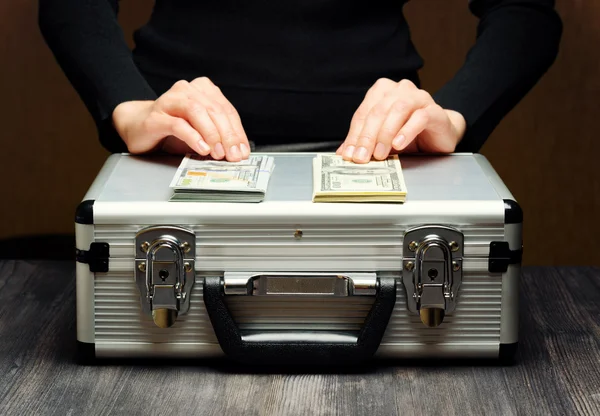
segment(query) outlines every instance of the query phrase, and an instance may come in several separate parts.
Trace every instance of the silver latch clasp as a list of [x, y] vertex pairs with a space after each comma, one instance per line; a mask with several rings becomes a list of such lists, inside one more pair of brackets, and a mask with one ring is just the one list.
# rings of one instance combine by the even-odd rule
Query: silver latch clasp
[[145, 313], [152, 316], [156, 325], [162, 328], [172, 327], [179, 315], [187, 313], [189, 306], [190, 293], [195, 280], [194, 264], [195, 260], [195, 235], [190, 231], [180, 227], [161, 226], [145, 228], [136, 234], [136, 263], [135, 267], [136, 281], [140, 294], [141, 307]]
[[464, 241], [464, 237], [462, 233], [452, 228], [444, 226], [424, 226], [408, 230], [404, 237], [403, 256], [403, 282], [406, 289], [408, 310], [420, 315], [421, 321], [428, 327], [437, 327], [443, 322], [445, 315], [454, 311], [456, 304], [456, 298], [462, 279], [462, 265]]

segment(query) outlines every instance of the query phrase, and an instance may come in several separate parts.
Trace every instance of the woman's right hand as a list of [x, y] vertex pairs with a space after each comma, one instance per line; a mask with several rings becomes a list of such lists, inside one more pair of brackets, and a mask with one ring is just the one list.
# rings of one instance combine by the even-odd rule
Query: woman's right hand
[[250, 150], [248, 139], [244, 131], [239, 115], [233, 106], [224, 96], [218, 87], [213, 84], [207, 77], [202, 77], [191, 82], [179, 81], [155, 101], [131, 101], [122, 103], [115, 108], [112, 119], [114, 127], [126, 144], [129, 152], [133, 154], [140, 154], [160, 150], [170, 153], [179, 154], [194, 152], [204, 156], [208, 155], [217, 160], [224, 159], [234, 162], [249, 158]]

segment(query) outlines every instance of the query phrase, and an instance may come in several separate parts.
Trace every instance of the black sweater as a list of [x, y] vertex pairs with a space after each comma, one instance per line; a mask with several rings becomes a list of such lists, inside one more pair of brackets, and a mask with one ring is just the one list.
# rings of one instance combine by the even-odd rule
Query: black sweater
[[[419, 84], [417, 73], [423, 62], [410, 40], [409, 28], [401, 12], [406, 0], [157, 0], [150, 21], [135, 33], [136, 48], [130, 52], [117, 20], [118, 0], [39, 0], [39, 24], [44, 37], [66, 75], [82, 99], [98, 126], [101, 143], [111, 152], [127, 151], [111, 124], [111, 113], [120, 102], [156, 98], [178, 80], [207, 76], [218, 86], [237, 109], [249, 138], [259, 143], [322, 140], [344, 140], [353, 114], [370, 86], [379, 78], [410, 79]], [[460, 70], [443, 88], [431, 94], [442, 107], [460, 112], [467, 120], [467, 132], [457, 151], [478, 151], [497, 124], [537, 82], [555, 60], [562, 31], [561, 21], [554, 8], [554, 0], [462, 0], [479, 19], [476, 41]]]

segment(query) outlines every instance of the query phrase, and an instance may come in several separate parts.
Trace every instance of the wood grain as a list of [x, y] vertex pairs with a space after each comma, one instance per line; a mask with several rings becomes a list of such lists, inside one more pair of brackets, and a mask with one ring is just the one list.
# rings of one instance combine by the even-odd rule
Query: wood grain
[[[597, 119], [600, 112], [600, 48], [594, 46], [600, 44], [600, 1], [557, 0], [556, 4], [564, 22], [564, 34], [560, 53], [554, 66], [524, 100], [512, 111], [495, 131], [483, 150], [522, 206], [525, 212], [524, 235], [526, 246], [524, 265], [572, 265], [572, 259], [565, 258], [564, 242], [572, 242], [578, 246], [577, 264], [600, 266], [597, 217], [600, 207], [600, 176], [597, 169], [600, 144], [597, 135]], [[44, 43], [37, 26], [37, 2], [33, 0], [0, 2], [0, 60], [6, 64], [0, 66], [0, 86], [4, 99], [0, 101], [3, 151], [0, 155], [0, 165], [11, 177], [0, 212], [5, 220], [0, 225], [0, 238], [56, 233], [73, 233], [73, 212], [108, 154], [99, 145], [91, 118]], [[467, 0], [413, 0], [405, 8], [415, 44], [426, 62], [421, 73], [425, 89], [434, 91], [450, 78], [462, 62], [474, 40], [477, 21], [467, 10]], [[147, 20], [154, 2], [149, 0], [122, 0], [121, 22], [127, 39], [132, 47], [131, 33]]]
[[177, 415], [186, 414], [209, 415], [386, 415], [401, 414], [424, 415], [440, 414], [449, 415], [600, 415], [600, 268], [524, 268], [521, 290], [520, 348], [516, 365], [506, 367], [465, 361], [428, 363], [424, 362], [379, 362], [359, 368], [331, 369], [258, 370], [221, 362], [168, 363], [160, 362], [121, 362], [89, 367], [74, 364], [75, 312], [74, 266], [72, 262], [32, 261], [0, 261], [0, 414], [93, 415]]

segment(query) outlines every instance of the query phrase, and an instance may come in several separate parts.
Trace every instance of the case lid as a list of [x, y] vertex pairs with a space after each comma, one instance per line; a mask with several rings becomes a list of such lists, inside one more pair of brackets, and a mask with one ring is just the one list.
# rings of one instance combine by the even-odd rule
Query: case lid
[[181, 160], [181, 156], [151, 156], [113, 155], [112, 168], [94, 204], [94, 224], [131, 224], [149, 223], [158, 224], [215, 223], [314, 223], [384, 223], [397, 222], [426, 223], [435, 219], [435, 223], [446, 222], [451, 224], [478, 223], [498, 224], [504, 222], [505, 203], [497, 190], [501, 180], [481, 155], [465, 154], [419, 156], [403, 154], [400, 158], [407, 187], [407, 199], [403, 204], [350, 203], [312, 203], [312, 163], [315, 153], [269, 153], [275, 157], [275, 165], [265, 201], [256, 203], [168, 202], [173, 192], [169, 185]]

